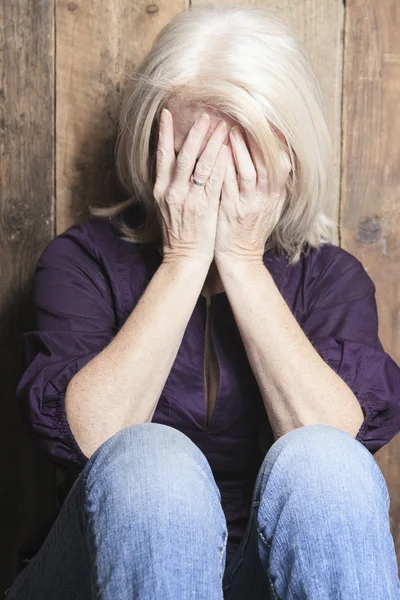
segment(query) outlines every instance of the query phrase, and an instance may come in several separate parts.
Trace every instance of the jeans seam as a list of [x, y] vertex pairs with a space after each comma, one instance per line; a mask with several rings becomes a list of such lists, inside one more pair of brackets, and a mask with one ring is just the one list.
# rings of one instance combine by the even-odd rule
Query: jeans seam
[[269, 550], [271, 547], [271, 545], [262, 533], [260, 529], [258, 528], [257, 527], [257, 532], [259, 536], [263, 542], [268, 548]]
[[[271, 578], [271, 574], [269, 568], [269, 564], [267, 564], [266, 567], [267, 575], [273, 597], [273, 600], [280, 600], [280, 599], [277, 593], [273, 582]], [[271, 545], [261, 531], [259, 527], [257, 527], [257, 531], [258, 535], [262, 542], [268, 549], [270, 552], [271, 546]], [[269, 552], [268, 555], [269, 557]]]
[[[246, 530], [244, 534], [243, 546], [240, 558], [234, 569], [230, 574], [230, 579], [225, 583], [224, 590], [230, 589], [234, 577], [240, 568], [244, 561], [244, 555], [249, 542], [250, 535], [254, 520], [255, 516], [255, 510], [260, 504], [260, 500], [255, 500], [252, 504], [248, 522]], [[254, 490], [253, 494], [256, 492]]]
[[[93, 499], [92, 496], [96, 494], [93, 490], [93, 484], [89, 487], [89, 470], [86, 470], [81, 479], [82, 482], [81, 493], [83, 497], [82, 508], [82, 518], [83, 518], [85, 545], [91, 559], [93, 567], [90, 577], [91, 577], [90, 585], [92, 592], [95, 596], [100, 594], [99, 577], [97, 561], [98, 550], [96, 542], [95, 525], [92, 514], [90, 509], [97, 500], [97, 498]], [[98, 452], [98, 456], [102, 456], [104, 452], [104, 448], [101, 448]]]
[[223, 541], [222, 548], [219, 555], [220, 574], [220, 578], [221, 582], [223, 581], [224, 571], [224, 569], [222, 565], [222, 561], [225, 549], [226, 549], [228, 536], [228, 532], [226, 530]]

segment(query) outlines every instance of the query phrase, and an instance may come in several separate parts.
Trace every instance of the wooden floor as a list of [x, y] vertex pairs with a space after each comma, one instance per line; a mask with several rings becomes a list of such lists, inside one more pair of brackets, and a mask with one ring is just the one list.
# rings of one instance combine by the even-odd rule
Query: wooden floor
[[[87, 218], [86, 203], [105, 194], [116, 194], [112, 171], [113, 153], [119, 104], [126, 74], [132, 73], [162, 26], [187, 5], [183, 0], [160, 0], [156, 3], [127, 0], [82, 0], [78, 2], [47, 0], [16, 0], [0, 3], [0, 282], [0, 380], [2, 385], [1, 422], [2, 491], [0, 495], [2, 532], [0, 594], [15, 577], [17, 550], [30, 531], [55, 511], [54, 470], [23, 431], [13, 397], [21, 372], [21, 334], [32, 327], [31, 294], [32, 273], [40, 254], [51, 239], [72, 224]], [[385, 349], [400, 365], [400, 121], [398, 117], [400, 90], [400, 0], [265, 0], [264, 4], [282, 11], [304, 42], [313, 63], [326, 100], [327, 116], [335, 148], [335, 184], [331, 200], [332, 214], [340, 225], [338, 243], [359, 258], [376, 284], [381, 338]], [[391, 499], [391, 528], [399, 556], [400, 549], [400, 442], [398, 436], [375, 455], [387, 481]]]

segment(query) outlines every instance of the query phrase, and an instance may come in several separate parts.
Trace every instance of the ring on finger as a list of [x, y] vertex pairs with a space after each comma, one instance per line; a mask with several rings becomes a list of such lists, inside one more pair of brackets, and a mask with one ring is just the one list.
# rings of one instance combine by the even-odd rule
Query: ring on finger
[[193, 174], [191, 177], [191, 181], [196, 185], [200, 186], [204, 186], [206, 183], [206, 181], [202, 181], [195, 178]]

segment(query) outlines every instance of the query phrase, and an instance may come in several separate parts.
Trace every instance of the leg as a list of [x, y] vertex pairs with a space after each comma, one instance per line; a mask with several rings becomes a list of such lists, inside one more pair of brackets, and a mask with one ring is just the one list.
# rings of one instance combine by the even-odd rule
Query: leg
[[49, 535], [38, 554], [21, 573], [11, 588], [7, 600], [106, 600], [143, 599], [222, 600], [222, 578], [225, 566], [227, 530], [225, 517], [220, 502], [220, 494], [205, 456], [187, 436], [171, 427], [153, 422], [124, 428], [101, 445], [92, 456], [72, 488]]
[[258, 591], [252, 598], [293, 600], [329, 598], [400, 600], [400, 585], [394, 544], [388, 514], [390, 501], [385, 479], [374, 458], [365, 447], [345, 432], [329, 426], [312, 425], [291, 431], [277, 440], [267, 453], [256, 482], [248, 531], [228, 569], [224, 581], [225, 597], [231, 600], [243, 597], [255, 579]]

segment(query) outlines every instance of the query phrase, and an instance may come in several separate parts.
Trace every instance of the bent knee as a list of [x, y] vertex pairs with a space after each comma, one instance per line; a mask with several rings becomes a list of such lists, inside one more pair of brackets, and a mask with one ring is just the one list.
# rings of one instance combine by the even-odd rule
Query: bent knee
[[177, 429], [167, 425], [149, 422], [140, 424], [134, 424], [124, 428], [112, 436], [101, 445], [92, 456], [95, 462], [101, 462], [103, 468], [112, 467], [116, 464], [118, 467], [135, 465], [147, 469], [160, 467], [167, 468], [176, 466], [180, 460], [195, 461], [208, 464], [203, 454], [190, 438]]
[[353, 495], [357, 491], [365, 495], [365, 490], [374, 490], [378, 487], [387, 502], [388, 496], [387, 489], [383, 475], [371, 453], [356, 439], [344, 431], [337, 428], [320, 424], [313, 424], [289, 431], [275, 442], [266, 455], [262, 468], [264, 485], [268, 479], [282, 478], [291, 487], [294, 483], [309, 488], [314, 484], [317, 488], [323, 480], [326, 487], [335, 486], [335, 482], [341, 481], [342, 490], [346, 485]]
[[291, 467], [296, 470], [303, 467], [308, 468], [311, 462], [313, 466], [326, 466], [342, 468], [343, 460], [347, 464], [356, 463], [359, 469], [360, 464], [370, 468], [375, 462], [369, 451], [355, 438], [343, 430], [323, 424], [311, 424], [290, 431], [277, 440], [270, 450], [272, 455], [277, 457], [281, 455], [283, 460]]
[[205, 497], [213, 495], [220, 499], [220, 493], [212, 474], [210, 466], [205, 456], [189, 437], [173, 427], [156, 423], [144, 423], [132, 425], [121, 430], [104, 442], [91, 457], [86, 479], [86, 486], [89, 491], [93, 485], [98, 486], [102, 484], [107, 486], [110, 496], [114, 490], [122, 500], [125, 494], [127, 499], [140, 495], [159, 504], [182, 500], [187, 503], [190, 497]]

